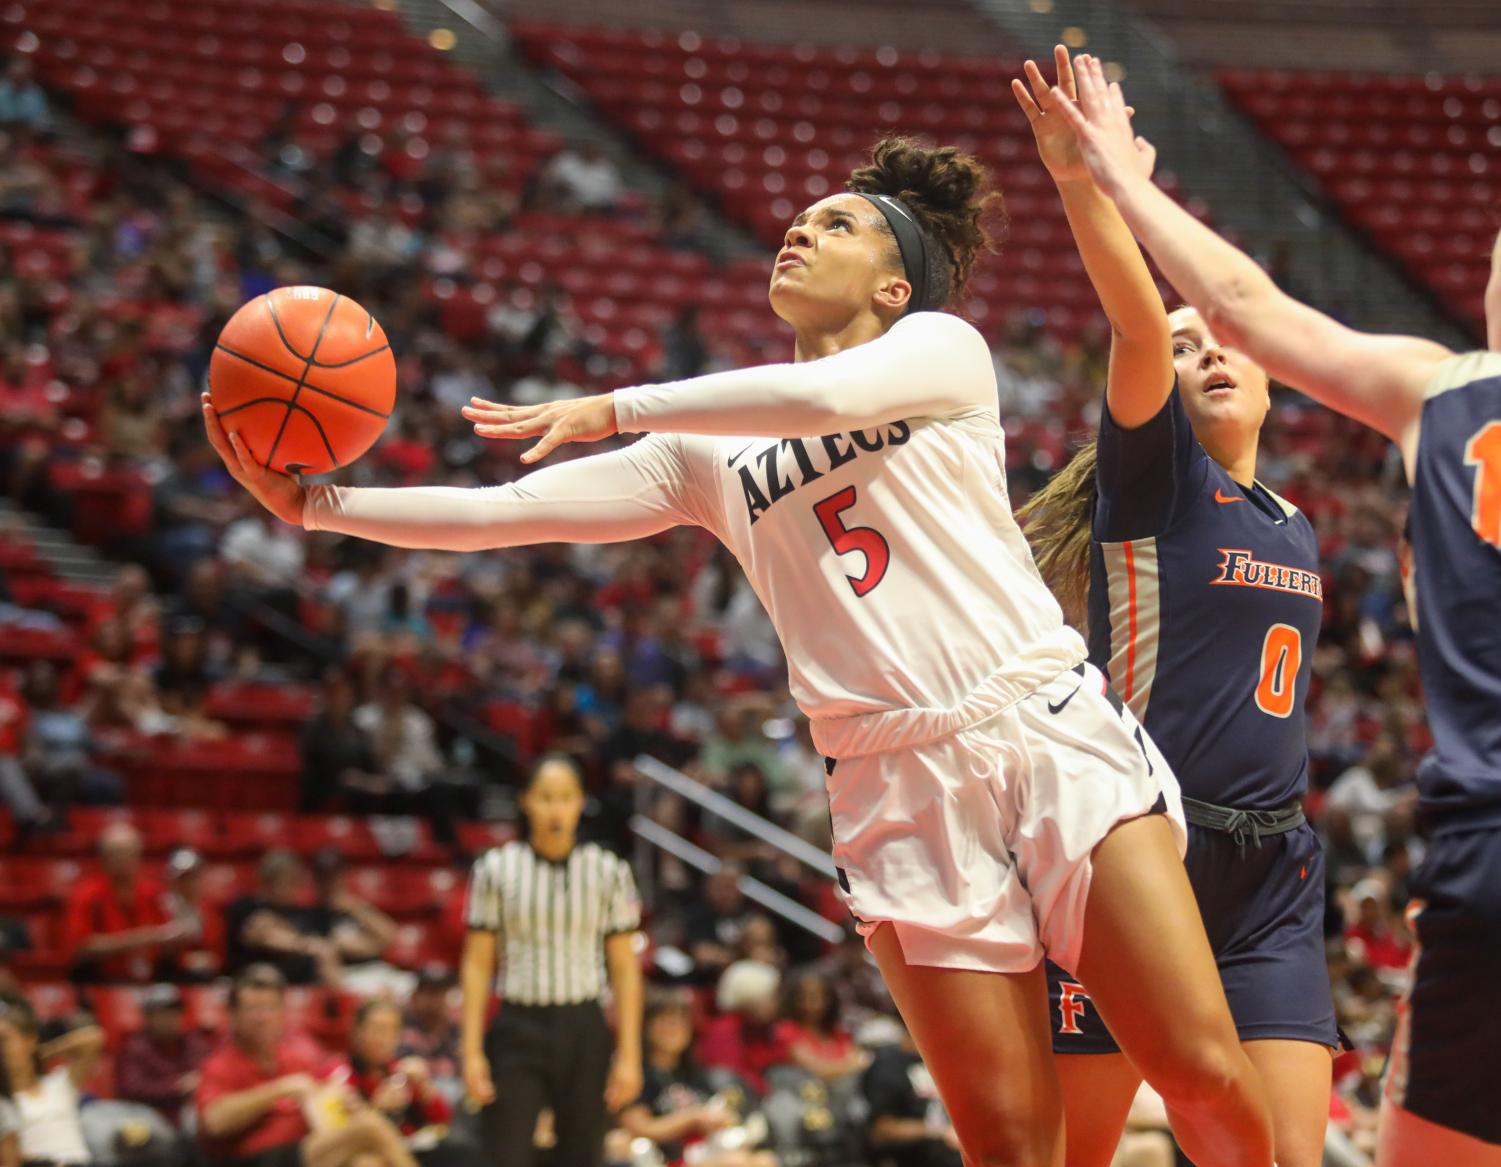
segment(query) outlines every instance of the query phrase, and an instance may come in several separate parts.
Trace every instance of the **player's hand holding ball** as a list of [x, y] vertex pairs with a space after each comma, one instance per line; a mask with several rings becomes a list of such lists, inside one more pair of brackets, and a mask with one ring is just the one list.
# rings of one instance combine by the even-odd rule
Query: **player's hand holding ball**
[[210, 391], [202, 396], [207, 435], [232, 476], [272, 513], [289, 523], [302, 524], [305, 490], [294, 475], [327, 472], [352, 462], [369, 448], [381, 434], [395, 401], [395, 365], [388, 341], [373, 317], [354, 301], [321, 287], [283, 287], [247, 303], [229, 320], [217, 341], [209, 370]]

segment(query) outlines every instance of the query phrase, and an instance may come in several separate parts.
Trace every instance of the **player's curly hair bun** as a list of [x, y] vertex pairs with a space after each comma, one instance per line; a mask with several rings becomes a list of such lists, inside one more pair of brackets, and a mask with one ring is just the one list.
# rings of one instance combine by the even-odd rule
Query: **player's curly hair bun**
[[930, 147], [905, 136], [884, 137], [871, 149], [871, 164], [855, 169], [845, 185], [852, 192], [895, 196], [911, 209], [931, 241], [939, 242], [949, 262], [930, 265], [927, 303], [939, 308], [961, 295], [981, 252], [997, 252], [1009, 225], [1001, 193], [993, 188], [988, 171], [977, 159], [952, 146]]

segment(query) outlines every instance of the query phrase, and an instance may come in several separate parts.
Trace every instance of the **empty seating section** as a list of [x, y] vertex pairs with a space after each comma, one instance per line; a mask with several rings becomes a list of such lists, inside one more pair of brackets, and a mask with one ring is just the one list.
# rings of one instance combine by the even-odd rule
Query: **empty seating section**
[[1208, 0], [1125, 0], [1128, 6], [1157, 25], [1181, 58], [1198, 67], [1321, 69], [1337, 56], [1340, 67], [1363, 72], [1411, 73], [1439, 63], [1448, 71], [1494, 70], [1501, 38], [1494, 0], [1446, 0], [1442, 3], [1393, 3], [1385, 0]]
[[1218, 76], [1229, 97], [1316, 179], [1352, 222], [1401, 263], [1416, 281], [1430, 289], [1451, 313], [1479, 332], [1483, 329], [1483, 296], [1501, 196], [1501, 77], [1384, 76], [1346, 73], [1222, 70]]
[[94, 120], [126, 124], [142, 132], [137, 147], [183, 157], [242, 192], [285, 205], [292, 192], [265, 175], [261, 149], [271, 131], [290, 111], [293, 137], [316, 158], [325, 159], [352, 135], [369, 135], [363, 144], [370, 152], [407, 151], [416, 162], [456, 135], [490, 163], [487, 176], [518, 188], [559, 141], [526, 126], [517, 107], [488, 95], [476, 78], [408, 34], [395, 13], [371, 7], [291, 0], [251, 3], [227, 0], [49, 0], [11, 5], [3, 14], [12, 45], [34, 56], [45, 82], [72, 93], [78, 112]]
[[589, 93], [602, 115], [616, 122], [648, 151], [685, 174], [699, 189], [716, 197], [727, 215], [749, 226], [768, 247], [776, 245], [797, 210], [840, 188], [850, 170], [866, 161], [869, 148], [885, 131], [902, 131], [961, 146], [991, 164], [1005, 195], [1013, 226], [1005, 257], [978, 267], [969, 311], [983, 330], [995, 337], [1012, 310], [1043, 308], [1053, 329], [1070, 335], [1099, 313], [1097, 303], [1073, 246], [1053, 184], [1038, 160], [1030, 132], [1009, 85], [1020, 72], [1020, 60], [902, 52], [890, 47], [863, 49], [752, 43], [685, 32], [635, 31], [518, 20], [511, 28], [532, 61], [559, 70]]
[[921, 20], [914, 20], [911, 0], [733, 0], [717, 0], [711, 5], [698, 0], [653, 0], [649, 3], [620, 3], [615, 0], [480, 0], [499, 16], [510, 21], [535, 19], [571, 24], [678, 30], [693, 28], [705, 34], [733, 35], [749, 41], [778, 41], [794, 34], [798, 40], [826, 44], [898, 44], [911, 49], [928, 49], [970, 55], [1004, 51], [1005, 41], [997, 25], [970, 0], [921, 0]]

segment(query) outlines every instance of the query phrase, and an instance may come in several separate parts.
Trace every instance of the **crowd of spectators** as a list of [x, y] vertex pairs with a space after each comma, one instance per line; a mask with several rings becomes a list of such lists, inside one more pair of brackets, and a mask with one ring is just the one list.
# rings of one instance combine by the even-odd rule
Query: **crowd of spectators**
[[[303, 810], [425, 815], [458, 862], [453, 826], [516, 777], [518, 760], [548, 748], [576, 756], [591, 784], [594, 834], [622, 849], [635, 806], [728, 860], [710, 879], [661, 854], [641, 876], [657, 895], [651, 931], [661, 979], [719, 1006], [706, 1026], [682, 996], [667, 997], [648, 1025], [648, 1093], [621, 1117], [623, 1157], [637, 1137], [672, 1146], [700, 1138], [720, 1167], [764, 1167], [744, 1129], [745, 1107], [787, 1067], [857, 1114], [893, 1164], [953, 1162], [952, 1141], [910, 1069], [910, 1044], [851, 1036], [892, 1026], [890, 1008], [857, 940], [832, 948], [750, 906], [737, 883], [744, 873], [839, 918], [833, 893], [784, 857], [674, 795], [645, 793], [630, 763], [641, 752], [662, 758], [816, 845], [828, 845], [823, 766], [787, 693], [779, 645], [735, 561], [696, 530], [614, 547], [546, 547], [463, 557], [380, 548], [279, 526], [229, 483], [202, 438], [196, 401], [217, 329], [246, 298], [276, 285], [335, 285], [375, 311], [398, 353], [401, 396], [383, 442], [339, 479], [350, 483], [474, 485], [515, 479], [518, 449], [476, 439], [456, 409], [469, 395], [531, 401], [589, 390], [612, 372], [558, 291], [515, 286], [493, 307], [479, 336], [452, 336], [425, 289], [431, 275], [462, 269], [465, 237], [506, 230], [528, 206], [586, 216], [645, 214], [665, 246], [704, 246], [703, 208], [681, 190], [644, 212], [609, 161], [588, 147], [559, 154], [528, 184], [489, 184], [460, 140], [398, 169], [354, 143], [326, 168], [310, 168], [283, 136], [267, 140], [265, 165], [299, 184], [302, 216], [335, 250], [323, 256], [272, 229], [254, 208], [227, 213], [164, 164], [69, 122], [15, 61], [0, 80], [0, 488], [14, 501], [68, 523], [74, 516], [73, 473], [119, 475], [145, 489], [147, 517], [102, 540], [125, 567], [84, 628], [88, 648], [72, 662], [33, 661], [0, 696], [0, 791], [26, 841], [59, 828], [72, 805], [120, 803], [125, 791], [102, 746], [124, 734], [222, 740], [230, 731], [204, 711], [212, 685], [237, 678], [316, 683], [321, 701], [301, 737]], [[1402, 910], [1422, 845], [1414, 829], [1412, 772], [1428, 741], [1397, 553], [1403, 475], [1386, 443], [1288, 393], [1275, 394], [1258, 473], [1311, 516], [1326, 566], [1326, 620], [1312, 669], [1310, 815], [1325, 836], [1330, 884], [1327, 938], [1340, 1022], [1356, 1049], [1338, 1062], [1336, 1120], [1359, 1139], [1367, 1130], [1411, 945]], [[451, 1029], [439, 985], [383, 962], [393, 922], [340, 886], [337, 857], [317, 856], [315, 881], [290, 851], [265, 854], [255, 894], [231, 904], [206, 902], [193, 852], [174, 853], [161, 881], [144, 870], [139, 839], [125, 826], [101, 838], [98, 870], [70, 892], [63, 931], [80, 980], [192, 983], [268, 964], [282, 980], [409, 1000], [407, 1046], [429, 1069], [388, 1090], [402, 1130], [456, 1100]], [[1012, 321], [995, 354], [1016, 504], [1066, 460], [1096, 418], [1109, 340], [1103, 329], [1061, 339], [1025, 313]], [[205, 1120], [202, 1049], [164, 989], [150, 1000], [146, 1028], [118, 1050], [118, 1092], [172, 1119], [195, 1097]], [[656, 376], [687, 376], [730, 359], [689, 308], [658, 338]], [[391, 1013], [364, 1014], [348, 1088], [377, 1095], [389, 1077]], [[98, 1044], [81, 1021], [47, 1098], [55, 1110], [74, 1104]], [[266, 1098], [292, 1131], [310, 1094], [311, 1053]], [[6, 1065], [38, 1041], [35, 1017], [18, 997], [5, 1016]], [[270, 980], [238, 998], [232, 1040], [256, 1043], [246, 1000], [273, 1014]], [[25, 231], [61, 241], [51, 268], [10, 262]], [[0, 624], [41, 626], [57, 617], [15, 603], [0, 575]], [[77, 1145], [59, 1123], [51, 1159], [78, 1162]], [[10, 1083], [17, 1100], [42, 1089], [19, 1070]], [[389, 210], [418, 191], [422, 214], [402, 217]], [[733, 1073], [739, 1096], [706, 1074], [713, 1067]]]

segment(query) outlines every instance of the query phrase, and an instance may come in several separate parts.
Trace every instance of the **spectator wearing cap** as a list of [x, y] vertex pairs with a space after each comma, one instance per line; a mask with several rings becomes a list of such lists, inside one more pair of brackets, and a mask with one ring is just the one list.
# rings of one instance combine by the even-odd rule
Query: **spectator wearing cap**
[[181, 925], [168, 918], [161, 905], [162, 887], [140, 871], [142, 840], [131, 825], [117, 822], [104, 829], [99, 842], [100, 871], [81, 880], [69, 897], [65, 917], [66, 947], [72, 962], [75, 979], [87, 981], [149, 982], [160, 949], [179, 942], [185, 936]]
[[684, 940], [694, 963], [694, 979], [701, 984], [713, 984], [736, 959], [747, 922], [753, 913], [739, 884], [746, 871], [737, 863], [725, 862], [704, 880], [702, 897], [690, 905], [684, 915]]
[[[200, 1142], [210, 1163], [245, 1167], [417, 1167], [397, 1128], [372, 1108], [352, 1112], [338, 1105], [342, 1087], [319, 1080], [326, 1057], [306, 1035], [287, 1035], [285, 1021], [285, 979], [270, 965], [252, 965], [237, 976], [230, 990], [228, 1038], [204, 1062], [195, 1101]], [[331, 1121], [314, 1130], [307, 1115], [341, 1110], [344, 1122]], [[334, 1100], [335, 1107], [325, 1108], [319, 1103]]]
[[304, 930], [327, 939], [340, 966], [339, 984], [349, 990], [363, 995], [391, 991], [404, 995], [411, 990], [412, 976], [385, 963], [382, 958], [396, 938], [397, 925], [389, 916], [348, 890], [344, 859], [336, 848], [322, 848], [313, 856], [312, 867], [315, 890], [314, 904], [301, 913]]
[[235, 973], [254, 963], [270, 964], [291, 984], [338, 983], [342, 969], [333, 941], [309, 925], [308, 910], [303, 901], [307, 872], [298, 855], [282, 848], [268, 851], [259, 865], [257, 892], [232, 902], [224, 917], [228, 971]]
[[445, 966], [429, 965], [419, 971], [415, 985], [406, 1005], [398, 1054], [402, 1057], [414, 1056], [422, 1058], [428, 1066], [434, 1086], [452, 1103], [458, 1102], [463, 1093], [460, 1065], [458, 1026], [449, 1000], [457, 979]]
[[222, 913], [217, 906], [207, 902], [203, 889], [204, 860], [193, 848], [184, 847], [172, 852], [166, 864], [167, 886], [162, 899], [164, 914], [184, 930], [181, 942], [165, 950], [159, 962], [160, 979], [181, 982], [202, 982], [214, 979], [223, 969], [225, 939]]
[[200, 1082], [200, 1068], [211, 1051], [214, 1042], [203, 1030], [186, 1028], [184, 1004], [180, 991], [171, 984], [159, 984], [146, 991], [142, 1000], [144, 1027], [123, 1039], [116, 1061], [117, 1094], [120, 1098], [150, 1106], [175, 1125]]

